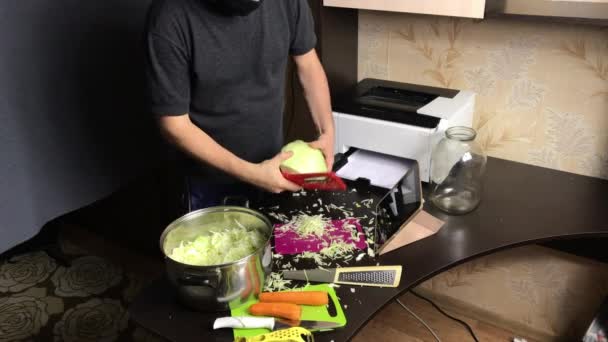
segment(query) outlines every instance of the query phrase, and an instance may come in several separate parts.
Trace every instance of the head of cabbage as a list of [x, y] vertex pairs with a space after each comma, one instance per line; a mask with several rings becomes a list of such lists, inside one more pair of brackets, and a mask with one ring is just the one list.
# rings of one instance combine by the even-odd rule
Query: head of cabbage
[[281, 169], [290, 173], [323, 173], [328, 171], [325, 159], [322, 152], [318, 149], [312, 147], [307, 143], [301, 140], [296, 140], [284, 146], [281, 151], [284, 152], [290, 151], [294, 154], [289, 158], [281, 163]]

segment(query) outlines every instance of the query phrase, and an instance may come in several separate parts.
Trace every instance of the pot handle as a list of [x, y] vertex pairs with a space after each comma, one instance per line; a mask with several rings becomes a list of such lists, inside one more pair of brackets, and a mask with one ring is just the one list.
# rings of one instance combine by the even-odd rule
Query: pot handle
[[230, 196], [225, 196], [222, 201], [223, 205], [229, 205], [229, 204], [232, 200], [234, 203], [238, 203], [238, 205], [241, 205], [247, 208], [250, 208], [250, 203], [248, 198], [244, 196], [232, 196], [228, 195]]
[[219, 302], [230, 302], [240, 297], [242, 293], [246, 289], [245, 286], [242, 286], [242, 287], [235, 291], [231, 294], [223, 297], [218, 297], [217, 300]]
[[220, 274], [219, 270], [214, 272], [203, 272], [191, 273], [183, 272], [185, 273], [176, 279], [180, 285], [191, 286], [207, 286], [216, 290], [220, 281]]

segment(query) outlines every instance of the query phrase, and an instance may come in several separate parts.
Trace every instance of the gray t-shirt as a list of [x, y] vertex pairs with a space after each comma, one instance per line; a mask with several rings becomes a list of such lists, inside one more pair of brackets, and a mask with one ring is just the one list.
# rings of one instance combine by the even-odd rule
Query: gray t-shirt
[[[265, 0], [258, 9], [246, 16], [225, 16], [217, 13], [202, 0], [156, 0], [150, 9], [146, 32], [146, 73], [150, 110], [157, 115], [179, 115], [189, 113], [191, 120], [220, 144], [239, 157], [251, 162], [259, 162], [274, 156], [283, 144], [282, 122], [284, 101], [285, 71], [289, 55], [300, 55], [310, 51], [316, 44], [313, 19], [306, 0]], [[229, 177], [212, 168], [190, 160], [189, 164], [199, 176], [215, 181], [230, 181]]]

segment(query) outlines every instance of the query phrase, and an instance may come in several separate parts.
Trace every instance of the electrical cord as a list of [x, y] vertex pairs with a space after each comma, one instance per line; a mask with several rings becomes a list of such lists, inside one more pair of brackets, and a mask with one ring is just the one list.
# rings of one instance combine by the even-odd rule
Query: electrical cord
[[437, 342], [441, 342], [440, 338], [438, 336], [429, 325], [412, 311], [406, 306], [398, 299], [396, 299], [397, 303], [399, 304], [409, 313], [416, 319], [425, 326], [425, 327], [434, 337]]
[[459, 323], [465, 327], [468, 331], [475, 342], [479, 342], [479, 341], [470, 325], [466, 323], [466, 322], [455, 317], [447, 313], [439, 307], [439, 306], [429, 299], [419, 294], [413, 290], [410, 290], [411, 293], [417, 297], [429, 303], [437, 310], [442, 314], [447, 317]]

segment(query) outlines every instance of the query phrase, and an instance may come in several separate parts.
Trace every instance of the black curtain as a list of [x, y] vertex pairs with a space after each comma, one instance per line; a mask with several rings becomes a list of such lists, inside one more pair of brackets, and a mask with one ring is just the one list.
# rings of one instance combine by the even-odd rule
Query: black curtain
[[144, 110], [142, 66], [142, 36], [145, 18], [150, 0], [102, 0], [95, 1], [67, 0], [1, 0], [0, 8], [0, 253], [36, 234], [45, 222], [105, 197], [138, 175], [152, 170], [159, 165], [159, 140], [152, 116]]

